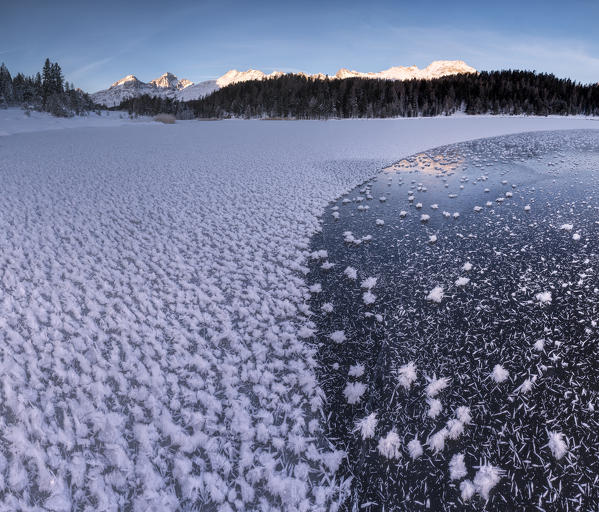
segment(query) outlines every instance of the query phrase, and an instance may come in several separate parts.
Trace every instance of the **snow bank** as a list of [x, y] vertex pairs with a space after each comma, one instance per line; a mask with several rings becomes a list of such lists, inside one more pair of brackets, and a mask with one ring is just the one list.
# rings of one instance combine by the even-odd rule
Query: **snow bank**
[[75, 116], [71, 118], [58, 118], [51, 115], [49, 113], [32, 111], [28, 114], [23, 110], [19, 108], [9, 108], [4, 110], [0, 109], [0, 137], [19, 133], [72, 128], [101, 127], [115, 127], [125, 125], [145, 125], [151, 122], [151, 118], [145, 117], [140, 117], [136, 119], [130, 119], [126, 112], [104, 111], [99, 115], [93, 112], [85, 116]]

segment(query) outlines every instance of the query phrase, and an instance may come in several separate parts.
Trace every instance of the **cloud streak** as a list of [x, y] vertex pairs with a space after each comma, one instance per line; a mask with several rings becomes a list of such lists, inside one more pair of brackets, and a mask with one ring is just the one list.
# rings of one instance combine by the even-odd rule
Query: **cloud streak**
[[76, 77], [81, 76], [89, 72], [102, 67], [103, 66], [113, 60], [114, 57], [110, 56], [102, 59], [97, 60], [74, 70], [68, 74], [72, 77]]

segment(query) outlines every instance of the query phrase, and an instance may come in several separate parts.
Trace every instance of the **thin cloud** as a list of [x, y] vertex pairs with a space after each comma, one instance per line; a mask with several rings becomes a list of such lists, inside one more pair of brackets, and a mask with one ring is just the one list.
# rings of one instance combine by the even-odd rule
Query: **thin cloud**
[[24, 47], [16, 47], [14, 48], [13, 48], [5, 50], [0, 50], [0, 55], [2, 55], [12, 53], [19, 50]]
[[83, 66], [69, 73], [70, 75], [75, 77], [80, 76], [90, 71], [101, 67], [109, 62], [113, 60], [114, 57], [110, 56], [112, 57], [107, 57], [93, 62]]

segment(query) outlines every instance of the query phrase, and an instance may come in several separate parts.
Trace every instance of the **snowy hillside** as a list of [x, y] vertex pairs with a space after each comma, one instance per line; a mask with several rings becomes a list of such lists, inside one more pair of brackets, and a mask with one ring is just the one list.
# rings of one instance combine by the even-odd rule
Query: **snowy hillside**
[[[133, 75], [129, 75], [111, 85], [109, 89], [99, 91], [91, 95], [93, 100], [97, 103], [110, 107], [118, 105], [124, 100], [145, 94], [176, 99], [180, 101], [188, 101], [198, 99], [228, 85], [251, 80], [262, 80], [280, 77], [285, 72], [277, 71], [267, 74], [259, 70], [250, 69], [246, 71], [239, 71], [235, 69], [229, 71], [217, 79], [195, 83], [185, 79], [180, 80], [173, 74], [167, 73], [147, 83], [142, 82]], [[422, 70], [415, 66], [407, 67], [399, 66], [375, 73], [363, 73], [342, 68], [333, 76], [329, 77], [321, 73], [310, 75], [303, 73], [298, 74], [320, 80], [327, 78], [334, 79], [342, 79], [358, 77], [363, 78], [394, 80], [427, 79], [433, 79], [451, 75], [476, 72], [477, 71], [462, 61], [435, 61]]]
[[205, 81], [196, 83], [188, 86], [180, 90], [175, 93], [175, 98], [180, 101], [189, 101], [198, 99], [203, 97], [213, 92], [219, 88], [216, 80]]
[[[320, 291], [308, 285], [309, 239], [319, 230], [326, 205], [391, 162], [425, 148], [477, 137], [529, 130], [595, 127], [596, 122], [572, 118], [451, 118], [329, 122], [179, 122], [173, 125], [150, 124], [24, 133], [0, 137], [0, 238], [0, 292], [1, 390], [0, 499], [2, 510], [236, 510], [334, 510], [343, 483], [334, 477], [342, 458], [322, 437], [322, 392], [316, 378], [310, 297]], [[391, 437], [380, 449], [392, 453], [395, 441]], [[347, 395], [354, 398], [361, 390], [355, 386]]]

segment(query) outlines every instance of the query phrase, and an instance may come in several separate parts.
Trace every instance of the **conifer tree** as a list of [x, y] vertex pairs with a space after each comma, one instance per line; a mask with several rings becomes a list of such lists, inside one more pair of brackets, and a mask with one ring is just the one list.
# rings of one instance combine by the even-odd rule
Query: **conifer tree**
[[49, 58], [46, 58], [43, 68], [42, 73], [42, 101], [45, 106], [47, 99], [52, 92], [52, 66]]
[[13, 102], [13, 90], [12, 79], [10, 74], [7, 68], [3, 62], [0, 68], [0, 107], [5, 106]]
[[52, 93], [63, 93], [63, 77], [61, 69], [58, 63], [52, 63], [51, 68]]

